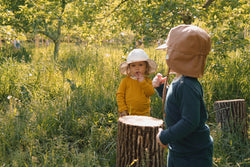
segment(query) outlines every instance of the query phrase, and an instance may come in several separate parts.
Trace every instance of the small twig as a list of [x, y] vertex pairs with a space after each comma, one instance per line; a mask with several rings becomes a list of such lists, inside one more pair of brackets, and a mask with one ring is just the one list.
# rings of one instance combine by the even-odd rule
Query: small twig
[[108, 17], [118, 9], [121, 5], [127, 1], [129, 0], [124, 0], [122, 1], [109, 13], [105, 16], [101, 18], [97, 19], [98, 20], [104, 19]]

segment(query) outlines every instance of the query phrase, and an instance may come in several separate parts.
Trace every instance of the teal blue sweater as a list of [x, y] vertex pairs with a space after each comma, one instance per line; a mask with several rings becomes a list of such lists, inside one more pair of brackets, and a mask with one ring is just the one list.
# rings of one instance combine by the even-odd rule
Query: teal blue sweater
[[[202, 87], [197, 78], [183, 76], [178, 80], [172, 82], [169, 87], [167, 92], [165, 104], [165, 112], [166, 114], [165, 121], [167, 129], [163, 130], [159, 137], [161, 141], [164, 145], [168, 144], [169, 150], [170, 150], [178, 154], [187, 154], [201, 150], [212, 146], [213, 142], [210, 133], [209, 127], [205, 123], [207, 119], [207, 113], [205, 105], [203, 99], [203, 91]], [[156, 89], [161, 97], [163, 86]]]

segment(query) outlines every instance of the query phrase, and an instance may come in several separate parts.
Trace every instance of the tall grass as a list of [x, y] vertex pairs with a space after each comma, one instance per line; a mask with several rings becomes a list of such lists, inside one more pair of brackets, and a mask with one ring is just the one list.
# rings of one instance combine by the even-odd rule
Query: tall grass
[[[214, 102], [218, 100], [243, 99], [245, 99], [248, 108], [250, 100], [250, 84], [249, 86], [250, 80], [249, 76], [250, 66], [250, 56], [249, 52], [241, 52], [237, 51], [237, 52], [228, 53], [228, 57], [224, 58], [220, 57], [215, 57], [209, 56], [206, 70], [204, 76], [201, 81], [205, 90], [205, 99], [208, 105], [209, 111], [212, 111]], [[249, 114], [249, 108], [248, 111]]]
[[[117, 117], [116, 92], [122, 77], [118, 70], [119, 64], [125, 60], [122, 47], [118, 46], [97, 46], [89, 49], [71, 44], [62, 44], [59, 56], [56, 62], [52, 59], [53, 55], [52, 48], [36, 48], [30, 47], [32, 52], [30, 62], [20, 61], [9, 58], [0, 65], [0, 107], [0, 166], [7, 166], [115, 166], [116, 150]], [[204, 87], [205, 99], [209, 109], [210, 117], [214, 118], [213, 105], [215, 100], [238, 98], [244, 98], [249, 105], [249, 79], [248, 75], [249, 67], [249, 55], [242, 56], [242, 53], [232, 53], [227, 59], [209, 59], [205, 76], [201, 81]], [[249, 149], [249, 141], [243, 143], [234, 136], [230, 136], [226, 139], [221, 137], [219, 128], [216, 124], [212, 118], [208, 124], [210, 124], [215, 142], [214, 166], [248, 166], [250, 154]], [[164, 59], [165, 53], [157, 51], [152, 47], [144, 48], [148, 55], [157, 62], [159, 67], [158, 72], [165, 73], [166, 67]], [[155, 94], [152, 98], [151, 106], [152, 110], [151, 115], [158, 118], [162, 118], [161, 107], [161, 99]]]

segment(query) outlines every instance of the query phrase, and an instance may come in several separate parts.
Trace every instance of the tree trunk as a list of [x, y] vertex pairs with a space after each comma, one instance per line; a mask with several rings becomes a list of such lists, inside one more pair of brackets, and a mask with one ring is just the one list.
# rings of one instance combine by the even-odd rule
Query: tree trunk
[[67, 38], [67, 42], [70, 43], [70, 35], [68, 33]]
[[152, 167], [160, 167], [164, 166], [164, 149], [156, 141], [156, 136], [160, 127], [163, 128], [164, 125], [162, 120], [151, 117], [143, 116], [125, 116], [119, 118], [118, 123], [117, 145], [116, 166], [119, 167], [125, 167], [129, 166], [134, 167], [139, 167], [143, 166]]
[[[54, 59], [56, 62], [59, 54], [59, 49], [61, 37], [61, 30], [62, 22], [61, 15], [58, 20], [58, 24], [56, 36], [54, 39], [54, 45], [55, 43], [54, 52]], [[64, 0], [60, 3], [62, 3], [62, 13], [64, 13], [65, 6], [66, 4], [65, 0]]]
[[60, 40], [55, 40], [54, 43], [55, 44], [54, 49], [54, 60], [56, 61], [58, 57], [59, 53]]
[[41, 39], [42, 45], [41, 43], [42, 47], [44, 44], [44, 40], [42, 35]]
[[221, 124], [221, 129], [225, 132], [236, 133], [240, 133], [238, 134], [242, 135], [247, 138], [248, 134], [247, 130], [248, 130], [247, 120], [246, 109], [245, 100], [243, 99], [234, 99], [236, 100], [232, 100], [216, 101], [214, 104], [214, 108], [216, 112], [216, 121]]
[[35, 35], [35, 47], [38, 48], [39, 48], [39, 36], [37, 35]]

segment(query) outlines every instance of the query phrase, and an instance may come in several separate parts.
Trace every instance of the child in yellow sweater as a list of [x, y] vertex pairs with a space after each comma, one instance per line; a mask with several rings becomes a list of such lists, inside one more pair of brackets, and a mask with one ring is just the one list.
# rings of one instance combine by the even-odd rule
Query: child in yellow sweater
[[120, 73], [128, 77], [123, 78], [119, 86], [116, 96], [119, 112], [119, 116], [132, 115], [137, 115], [150, 116], [150, 97], [155, 93], [155, 89], [152, 85], [152, 80], [146, 75], [156, 72], [157, 68], [156, 62], [149, 58], [145, 51], [141, 49], [133, 49], [129, 54], [126, 62], [121, 63], [119, 67]]

